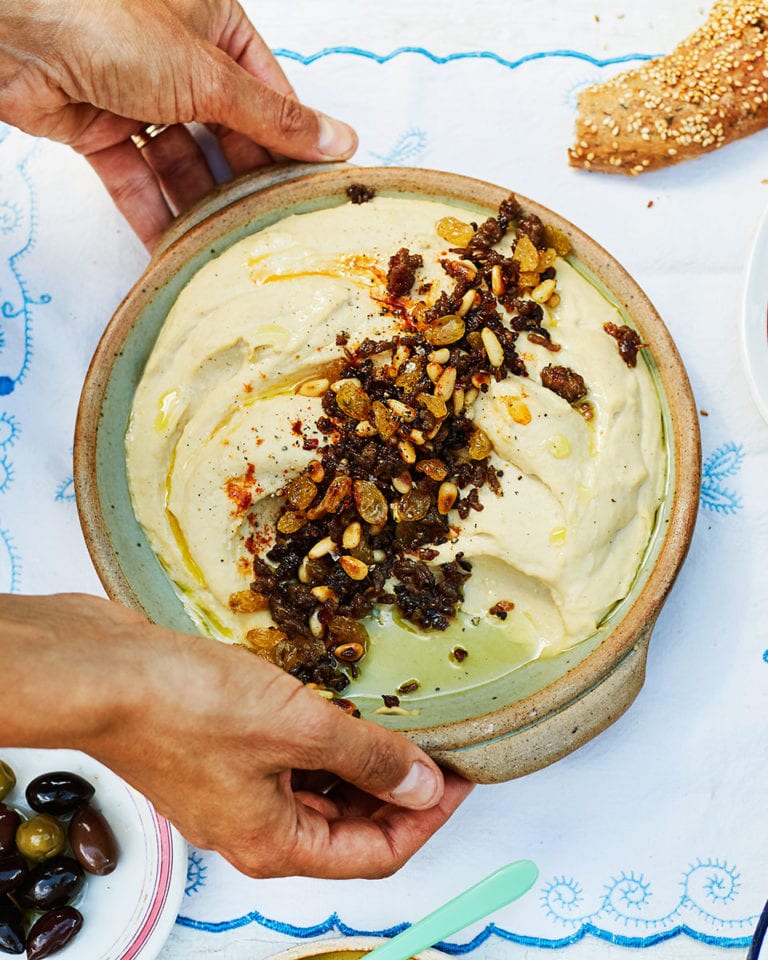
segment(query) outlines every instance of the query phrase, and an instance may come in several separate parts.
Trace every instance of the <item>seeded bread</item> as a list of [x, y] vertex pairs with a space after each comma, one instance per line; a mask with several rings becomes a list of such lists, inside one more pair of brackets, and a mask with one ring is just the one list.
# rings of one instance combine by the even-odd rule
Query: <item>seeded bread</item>
[[765, 59], [768, 40], [768, 0], [717, 0], [704, 24], [675, 48], [672, 53], [582, 91], [579, 99], [574, 146], [569, 151], [569, 165], [593, 171], [635, 175], [696, 157], [768, 126], [768, 66]]

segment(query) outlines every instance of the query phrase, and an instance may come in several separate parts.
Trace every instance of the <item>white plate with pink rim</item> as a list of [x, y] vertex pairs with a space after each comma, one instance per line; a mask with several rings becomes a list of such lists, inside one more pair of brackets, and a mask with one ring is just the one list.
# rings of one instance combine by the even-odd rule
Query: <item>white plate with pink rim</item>
[[150, 802], [107, 768], [85, 754], [70, 750], [43, 750], [0, 748], [0, 756], [14, 771], [18, 782], [3, 802], [28, 817], [32, 812], [25, 801], [25, 789], [31, 779], [46, 772], [65, 771], [80, 774], [96, 788], [92, 804], [99, 809], [113, 830], [118, 844], [118, 863], [113, 872], [105, 877], [87, 875], [85, 885], [75, 904], [84, 917], [82, 929], [55, 957], [66, 960], [154, 960], [171, 932], [183, 897], [187, 870], [187, 844], [175, 828], [155, 811]]
[[758, 227], [746, 269], [742, 309], [742, 344], [744, 360], [754, 400], [762, 416], [768, 421], [768, 209], [765, 210]]

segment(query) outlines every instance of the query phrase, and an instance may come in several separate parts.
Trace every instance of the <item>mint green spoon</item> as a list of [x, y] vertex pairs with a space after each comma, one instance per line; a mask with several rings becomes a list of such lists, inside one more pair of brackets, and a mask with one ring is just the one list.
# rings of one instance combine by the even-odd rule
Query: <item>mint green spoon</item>
[[420, 951], [441, 941], [446, 937], [472, 924], [523, 895], [532, 887], [539, 873], [535, 864], [528, 860], [520, 860], [504, 866], [443, 905], [367, 955], [366, 960], [408, 960]]

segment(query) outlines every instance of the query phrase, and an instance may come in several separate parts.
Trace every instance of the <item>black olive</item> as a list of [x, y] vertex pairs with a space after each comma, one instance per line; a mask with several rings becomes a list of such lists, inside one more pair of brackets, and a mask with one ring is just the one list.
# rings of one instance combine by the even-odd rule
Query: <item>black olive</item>
[[15, 810], [0, 802], [0, 855], [6, 851], [11, 851], [15, 850], [15, 837], [16, 831], [21, 821], [21, 815]]
[[8, 851], [0, 855], [0, 895], [17, 889], [27, 877], [29, 873], [29, 868], [25, 859], [16, 851]]
[[34, 778], [27, 787], [25, 794], [28, 804], [37, 812], [59, 815], [70, 813], [91, 799], [96, 789], [87, 781], [75, 773], [60, 771], [47, 773]]
[[24, 952], [25, 944], [22, 913], [7, 897], [3, 896], [0, 899], [0, 952], [11, 954], [20, 954]]
[[78, 932], [82, 926], [83, 918], [78, 910], [70, 906], [64, 906], [52, 910], [39, 917], [30, 930], [26, 941], [27, 960], [41, 960], [57, 952], [67, 945]]
[[103, 815], [90, 804], [86, 804], [74, 813], [69, 825], [69, 840], [73, 854], [80, 864], [87, 872], [100, 876], [105, 876], [111, 873], [117, 864], [118, 854], [116, 841], [113, 832]]
[[46, 910], [65, 905], [77, 894], [83, 885], [85, 877], [84, 869], [74, 858], [66, 856], [57, 856], [34, 867], [23, 882], [19, 885], [14, 894], [14, 898], [21, 909]]

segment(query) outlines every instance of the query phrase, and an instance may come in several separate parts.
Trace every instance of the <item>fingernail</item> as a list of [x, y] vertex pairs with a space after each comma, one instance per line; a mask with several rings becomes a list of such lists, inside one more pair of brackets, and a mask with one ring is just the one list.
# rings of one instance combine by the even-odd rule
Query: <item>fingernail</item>
[[419, 761], [415, 761], [406, 776], [401, 782], [391, 793], [392, 798], [400, 804], [416, 807], [428, 807], [437, 799], [440, 789], [440, 781], [432, 769]]
[[357, 137], [352, 128], [341, 122], [330, 118], [322, 114], [318, 114], [319, 129], [318, 134], [318, 148], [324, 159], [330, 160], [346, 158], [353, 153], [357, 145]]

